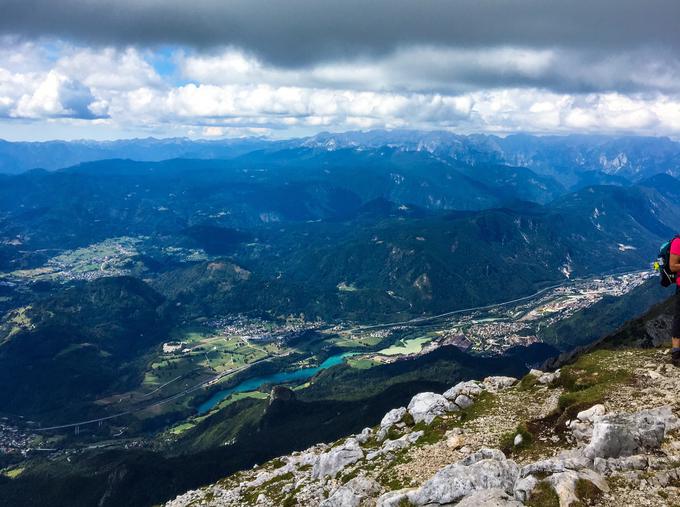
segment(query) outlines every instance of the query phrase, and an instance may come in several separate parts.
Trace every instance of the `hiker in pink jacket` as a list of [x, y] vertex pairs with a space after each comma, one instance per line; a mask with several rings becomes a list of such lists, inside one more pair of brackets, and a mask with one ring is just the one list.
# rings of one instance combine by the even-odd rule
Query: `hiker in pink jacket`
[[[673, 365], [680, 367], [680, 276], [676, 276], [676, 291], [674, 307], [674, 316], [672, 328], [672, 361]], [[675, 273], [680, 273], [680, 238], [675, 238], [672, 242], [670, 248], [670, 256], [669, 269]]]

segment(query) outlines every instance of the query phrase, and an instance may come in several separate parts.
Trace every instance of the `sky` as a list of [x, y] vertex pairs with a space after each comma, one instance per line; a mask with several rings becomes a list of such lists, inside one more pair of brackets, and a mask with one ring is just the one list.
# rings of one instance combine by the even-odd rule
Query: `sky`
[[208, 138], [255, 136], [283, 138], [330, 131], [406, 128], [503, 135], [515, 132], [543, 134], [594, 133], [654, 135], [680, 138], [680, 1], [674, 0], [82, 0], [0, 0], [0, 138], [11, 140], [108, 139], [150, 136]]

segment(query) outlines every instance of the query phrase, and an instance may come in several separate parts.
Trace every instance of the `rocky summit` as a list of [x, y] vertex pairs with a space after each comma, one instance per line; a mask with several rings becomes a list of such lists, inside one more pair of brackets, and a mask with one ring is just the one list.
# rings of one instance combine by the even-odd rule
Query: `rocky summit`
[[543, 507], [677, 505], [680, 491], [680, 399], [680, 370], [668, 364], [667, 350], [631, 348], [610, 350], [603, 347], [591, 350], [554, 372], [533, 370], [521, 380], [508, 377], [492, 377], [458, 383], [442, 394], [427, 392], [416, 394], [406, 407], [395, 407], [386, 414], [379, 425], [330, 444], [323, 443], [236, 474], [201, 489], [185, 493], [166, 505], [172, 507], [203, 505], [222, 506], [255, 506], [386, 507], [458, 505], [462, 507], [539, 506]]

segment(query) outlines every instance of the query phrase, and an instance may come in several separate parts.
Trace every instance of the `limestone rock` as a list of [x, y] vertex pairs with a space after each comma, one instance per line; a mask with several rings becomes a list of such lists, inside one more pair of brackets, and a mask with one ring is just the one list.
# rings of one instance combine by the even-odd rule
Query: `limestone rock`
[[555, 371], [554, 373], [544, 372], [540, 370], [534, 369], [530, 369], [529, 375], [536, 377], [538, 382], [545, 385], [550, 384], [560, 377], [560, 370]]
[[391, 452], [411, 446], [413, 444], [424, 435], [424, 431], [418, 431], [407, 434], [403, 436], [398, 439], [386, 441], [382, 446], [383, 452]]
[[518, 379], [513, 377], [503, 376], [491, 376], [484, 379], [483, 382], [484, 386], [490, 391], [497, 392], [501, 390], [506, 389], [512, 386], [518, 382]]
[[371, 437], [373, 433], [372, 429], [367, 427], [362, 430], [362, 432], [356, 435], [355, 438], [360, 444], [365, 444]]
[[352, 479], [346, 484], [338, 489], [327, 499], [320, 504], [321, 507], [358, 507], [364, 499], [371, 497], [376, 496], [380, 493], [381, 489], [380, 485], [372, 479], [363, 476], [359, 476]]
[[407, 410], [404, 406], [399, 408], [393, 409], [386, 413], [380, 423], [380, 427], [377, 433], [377, 437], [378, 441], [384, 440], [390, 428], [401, 421], [406, 414]]
[[463, 498], [457, 505], [457, 507], [521, 507], [523, 504], [516, 500], [504, 490], [495, 488], [493, 489], [481, 490]]
[[628, 456], [659, 447], [667, 431], [675, 428], [678, 424], [677, 418], [673, 415], [670, 407], [667, 406], [631, 414], [615, 414], [595, 417], [592, 438], [584, 452], [589, 458], [615, 458], [621, 456]]
[[611, 458], [607, 459], [601, 458], [595, 458], [593, 465], [593, 469], [599, 473], [607, 475], [613, 472], [617, 472], [637, 470], [645, 470], [649, 465], [649, 459], [644, 454], [620, 458]]
[[604, 416], [606, 410], [603, 404], [598, 404], [593, 406], [586, 410], [582, 411], [577, 414], [577, 419], [583, 422], [592, 422], [596, 416]]
[[455, 401], [460, 395], [464, 395], [470, 398], [473, 398], [480, 395], [485, 389], [484, 385], [478, 381], [472, 380], [459, 383], [442, 394], [443, 396], [450, 401]]
[[399, 507], [400, 503], [403, 505], [403, 502], [409, 502], [409, 494], [414, 492], [416, 490], [412, 488], [408, 488], [406, 489], [398, 490], [385, 493], [377, 500], [376, 507]]
[[518, 501], [522, 502], [526, 502], [530, 497], [534, 489], [539, 482], [537, 478], [533, 475], [529, 475], [525, 477], [521, 477], [517, 479], [514, 485], [514, 496]]
[[416, 395], [412, 398], [408, 406], [408, 410], [416, 423], [423, 421], [429, 424], [437, 417], [445, 414], [454, 410], [456, 406], [450, 401], [442, 395], [430, 392], [424, 392]]
[[327, 476], [334, 477], [347, 466], [357, 462], [364, 457], [364, 453], [356, 439], [351, 438], [346, 440], [344, 444], [333, 448], [329, 451], [320, 455], [313, 466], [312, 473], [312, 477], [316, 479]]
[[585, 480], [590, 482], [596, 486], [601, 492], [609, 492], [609, 486], [604, 478], [592, 470], [586, 469], [581, 471], [567, 471], [552, 475], [546, 479], [555, 490], [559, 498], [561, 507], [567, 507], [579, 501], [576, 491], [576, 484], [578, 480]]
[[380, 423], [380, 428], [389, 427], [401, 421], [406, 414], [407, 410], [404, 406], [399, 408], [393, 409], [386, 413], [382, 419]]
[[494, 489], [500, 489], [509, 495], [513, 493], [513, 487], [519, 471], [518, 467], [514, 461], [507, 460], [501, 451], [484, 449], [455, 464], [449, 465], [440, 470], [417, 490], [407, 494], [408, 500], [416, 506], [435, 504], [443, 505], [456, 502], [469, 495], [479, 490]]
[[462, 394], [457, 397], [454, 401], [455, 404], [462, 409], [468, 408], [474, 404], [474, 400], [468, 396], [464, 394]]

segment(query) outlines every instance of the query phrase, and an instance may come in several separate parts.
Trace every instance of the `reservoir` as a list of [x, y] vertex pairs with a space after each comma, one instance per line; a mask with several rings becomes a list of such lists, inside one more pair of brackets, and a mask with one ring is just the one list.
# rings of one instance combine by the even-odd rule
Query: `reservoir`
[[197, 410], [199, 415], [205, 414], [232, 394], [253, 391], [264, 385], [270, 384], [275, 385], [304, 380], [310, 378], [320, 371], [342, 363], [346, 357], [352, 355], [352, 353], [344, 353], [329, 357], [317, 367], [303, 368], [296, 370], [255, 377], [248, 379], [231, 388], [223, 390], [217, 392], [206, 401], [199, 406]]

